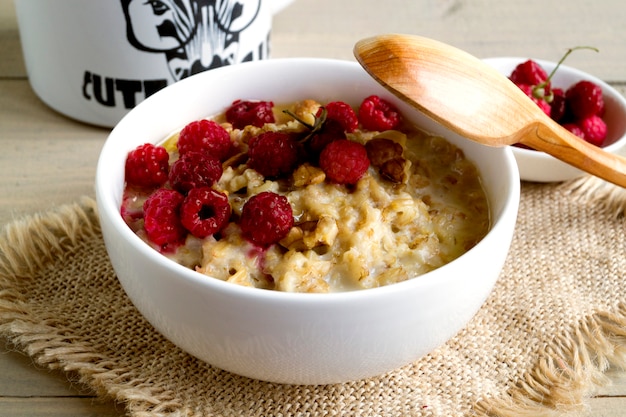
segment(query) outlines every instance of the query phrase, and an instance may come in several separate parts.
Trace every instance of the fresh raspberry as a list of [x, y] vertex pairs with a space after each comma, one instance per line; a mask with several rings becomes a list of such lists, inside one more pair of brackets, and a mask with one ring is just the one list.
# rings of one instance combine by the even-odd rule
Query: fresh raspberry
[[534, 86], [542, 83], [548, 79], [548, 74], [538, 63], [532, 60], [529, 60], [517, 65], [509, 77], [516, 85], [525, 84]]
[[585, 135], [582, 129], [575, 123], [566, 123], [562, 125], [562, 126], [570, 132], [575, 135], [582, 139], [585, 139]]
[[172, 249], [184, 242], [187, 232], [180, 221], [179, 214], [181, 205], [184, 199], [183, 195], [174, 190], [160, 188], [153, 193], [145, 202], [143, 207], [144, 211], [144, 228], [150, 241], [160, 246], [162, 250]]
[[598, 116], [603, 118], [605, 114], [606, 108], [606, 104], [603, 98], [600, 108], [596, 114]]
[[168, 176], [169, 163], [169, 156], [167, 151], [164, 147], [146, 143], [129, 152], [125, 164], [125, 177], [127, 184], [134, 186], [145, 187], [157, 187], [164, 184], [167, 180]]
[[273, 112], [273, 102], [261, 101], [248, 101], [236, 100], [226, 112], [226, 118], [228, 122], [232, 124], [235, 129], [242, 129], [249, 125], [260, 127], [267, 123], [275, 123], [275, 118]]
[[181, 155], [179, 159], [173, 163], [170, 169], [169, 179], [171, 187], [186, 195], [192, 188], [207, 187], [211, 186], [220, 179], [223, 172], [222, 164], [216, 157], [200, 152], [191, 151]]
[[259, 246], [266, 247], [279, 241], [285, 237], [293, 226], [294, 222], [293, 214], [291, 206], [287, 198], [272, 192], [265, 191], [253, 196], [244, 204], [241, 215], [240, 226], [244, 237]]
[[[325, 123], [332, 121], [338, 122], [346, 133], [353, 133], [358, 127], [359, 120], [355, 112], [350, 105], [341, 101], [327, 103], [324, 107], [327, 113]], [[316, 117], [320, 117], [322, 113], [322, 108], [320, 108], [317, 113]]]
[[573, 115], [580, 119], [586, 118], [590, 116], [599, 114], [604, 107], [603, 93], [601, 87], [590, 81], [583, 80], [578, 82], [569, 88], [566, 92], [566, 98], [568, 106]]
[[606, 138], [607, 134], [607, 127], [604, 121], [598, 115], [593, 115], [588, 117], [581, 120], [577, 121], [577, 124], [580, 128], [584, 134], [583, 138], [588, 142], [596, 146], [601, 146]]
[[365, 146], [358, 143], [344, 139], [340, 139], [332, 142], [326, 146], [320, 155], [319, 162], [320, 167], [325, 173], [328, 179], [333, 182], [340, 184], [354, 184], [362, 177], [369, 167], [370, 163]]
[[398, 127], [402, 120], [401, 114], [394, 105], [383, 99], [375, 95], [373, 95], [364, 99], [359, 109], [358, 119], [365, 129], [375, 131], [381, 131], [394, 129]]
[[322, 150], [331, 142], [341, 139], [346, 139], [345, 129], [341, 123], [333, 119], [327, 119], [319, 132], [315, 133], [306, 143], [307, 149], [312, 160], [316, 163]]
[[533, 94], [533, 86], [525, 84], [519, 84], [518, 87], [534, 102], [543, 110], [546, 115], [551, 116], [551, 108], [550, 104], [545, 101], [544, 99], [535, 97]]
[[565, 94], [563, 90], [559, 88], [552, 89], [553, 98], [550, 104], [550, 116], [554, 121], [559, 122], [565, 118], [566, 112], [566, 103]]
[[182, 225], [195, 236], [202, 239], [212, 235], [222, 230], [227, 224], [230, 217], [231, 209], [227, 195], [207, 187], [202, 187], [190, 190], [181, 207], [180, 214]]
[[265, 132], [250, 139], [249, 144], [248, 157], [248, 165], [264, 176], [269, 177], [275, 177], [290, 174], [295, 168], [299, 160], [299, 150], [298, 143], [293, 136], [285, 133], [277, 132]]
[[222, 161], [229, 157], [233, 147], [228, 131], [223, 127], [214, 121], [204, 119], [189, 123], [181, 130], [178, 141], [178, 152], [182, 154], [193, 151], [206, 153], [212, 155]]

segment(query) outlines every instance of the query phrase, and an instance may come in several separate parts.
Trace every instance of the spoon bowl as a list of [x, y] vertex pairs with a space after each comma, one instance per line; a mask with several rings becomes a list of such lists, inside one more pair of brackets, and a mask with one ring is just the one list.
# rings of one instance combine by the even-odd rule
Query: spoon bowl
[[572, 134], [549, 117], [528, 97], [504, 75], [474, 56], [447, 44], [427, 38], [411, 35], [387, 34], [361, 40], [355, 45], [354, 53], [361, 66], [378, 82], [401, 99], [444, 126], [472, 140], [490, 146], [502, 146], [521, 143], [549, 154], [584, 171], [626, 188], [626, 158], [603, 151]]

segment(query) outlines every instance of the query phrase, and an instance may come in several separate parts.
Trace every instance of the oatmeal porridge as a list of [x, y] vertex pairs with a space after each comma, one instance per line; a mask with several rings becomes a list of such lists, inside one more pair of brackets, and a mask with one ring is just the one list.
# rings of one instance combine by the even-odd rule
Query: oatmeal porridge
[[[404, 121], [394, 106], [379, 97], [369, 96], [355, 109], [342, 102], [320, 103], [311, 99], [279, 107], [270, 102], [237, 101], [224, 113], [203, 121], [194, 122], [167, 138], [158, 146], [148, 146], [136, 155], [129, 154], [126, 169], [127, 182], [121, 211], [127, 224], [143, 239], [166, 256], [209, 277], [240, 285], [281, 291], [322, 293], [372, 288], [412, 279], [448, 263], [472, 248], [487, 232], [490, 224], [488, 203], [476, 168], [459, 149], [441, 137], [430, 135]], [[207, 160], [197, 149], [213, 155]]]

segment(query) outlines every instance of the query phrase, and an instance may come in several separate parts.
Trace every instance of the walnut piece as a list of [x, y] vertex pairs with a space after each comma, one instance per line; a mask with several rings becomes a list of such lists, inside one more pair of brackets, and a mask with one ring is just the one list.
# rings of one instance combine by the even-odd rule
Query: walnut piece
[[365, 145], [370, 163], [374, 166], [379, 167], [387, 161], [398, 157], [402, 157], [403, 151], [403, 146], [387, 138], [374, 138], [366, 143]]
[[397, 183], [406, 183], [409, 177], [408, 172], [409, 161], [402, 157], [398, 157], [385, 161], [379, 168], [380, 175], [384, 178], [392, 182]]
[[377, 137], [367, 142], [365, 145], [370, 163], [375, 167], [379, 168], [379, 172], [382, 177], [394, 183], [407, 183], [409, 176], [408, 169], [410, 165], [409, 161], [402, 156], [404, 149], [402, 145], [390, 139]]
[[280, 241], [280, 245], [290, 250], [300, 251], [304, 251], [323, 246], [332, 246], [335, 241], [339, 230], [335, 219], [325, 216], [316, 221], [307, 221], [299, 224], [291, 228], [287, 236]]
[[293, 176], [293, 185], [296, 187], [304, 187], [310, 185], [318, 184], [324, 182], [325, 178], [325, 174], [321, 168], [306, 163], [301, 165], [294, 171]]

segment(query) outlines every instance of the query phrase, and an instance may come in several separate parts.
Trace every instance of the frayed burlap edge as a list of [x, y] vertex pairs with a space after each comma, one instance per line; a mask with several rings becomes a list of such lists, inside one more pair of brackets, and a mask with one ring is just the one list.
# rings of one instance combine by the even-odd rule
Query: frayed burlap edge
[[[539, 360], [536, 366], [528, 372], [508, 390], [503, 397], [483, 400], [476, 405], [476, 411], [480, 414], [492, 417], [554, 417], [569, 413], [584, 412], [589, 399], [597, 388], [610, 383], [604, 372], [611, 366], [626, 370], [626, 304], [621, 303], [615, 313], [599, 312], [587, 318], [576, 327], [571, 328], [569, 333], [557, 336], [551, 343], [541, 348], [537, 353]], [[614, 185], [596, 177], [584, 176], [561, 184], [560, 188], [567, 194], [588, 204], [598, 204], [606, 214], [616, 217], [624, 216], [626, 209], [626, 189]]]
[[538, 354], [539, 360], [537, 365], [516, 382], [504, 397], [485, 400], [477, 404], [476, 409], [478, 413], [486, 416], [509, 417], [554, 417], [569, 413], [584, 412], [587, 405], [587, 401], [598, 387], [606, 385], [609, 381], [604, 372], [612, 365], [626, 370], [626, 305], [621, 304], [616, 313], [598, 313], [580, 323], [579, 327], [571, 329], [569, 333], [557, 336], [552, 342], [539, 350]]
[[610, 214], [616, 217], [624, 215], [626, 210], [626, 189], [617, 186], [596, 177], [585, 176], [563, 184], [564, 190], [585, 203], [596, 204], [600, 205]]
[[[173, 416], [172, 409], [183, 413], [182, 406], [173, 393], [161, 390], [156, 386], [135, 377], [133, 370], [120, 368], [116, 362], [96, 351], [88, 342], [78, 337], [72, 337], [54, 322], [43, 322], [29, 311], [28, 304], [18, 290], [19, 286], [5, 280], [18, 280], [22, 277], [30, 275], [73, 247], [82, 239], [101, 238], [95, 201], [87, 196], [77, 203], [66, 205], [49, 212], [28, 217], [7, 225], [3, 231], [6, 238], [0, 244], [0, 332], [15, 348], [24, 352], [38, 365], [78, 376], [78, 383], [90, 388], [103, 400], [112, 400], [125, 405], [127, 411], [138, 417], [145, 416], [157, 417], [162, 415]], [[31, 256], [26, 259], [24, 254], [39, 254], [35, 257]], [[39, 259], [38, 263], [33, 263], [32, 259]], [[12, 241], [13, 245], [3, 243]]]

